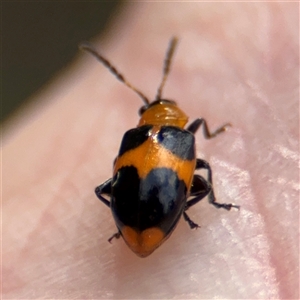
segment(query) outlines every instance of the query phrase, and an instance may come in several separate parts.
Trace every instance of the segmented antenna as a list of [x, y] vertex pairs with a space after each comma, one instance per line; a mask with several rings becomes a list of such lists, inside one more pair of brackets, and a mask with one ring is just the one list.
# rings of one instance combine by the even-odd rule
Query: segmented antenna
[[106, 59], [93, 48], [89, 43], [85, 42], [79, 45], [79, 49], [88, 52], [94, 56], [99, 61], [115, 75], [118, 80], [122, 82], [131, 89], [138, 94], [146, 105], [149, 105], [150, 102], [146, 96], [140, 91], [128, 82], [122, 74], [120, 74], [118, 70]]
[[155, 99], [158, 100], [162, 99], [161, 98], [162, 91], [169, 73], [170, 71], [170, 66], [173, 55], [178, 41], [177, 37], [173, 37], [170, 42], [169, 47], [166, 54], [164, 64], [163, 73], [163, 77], [160, 85], [158, 89], [157, 94]]

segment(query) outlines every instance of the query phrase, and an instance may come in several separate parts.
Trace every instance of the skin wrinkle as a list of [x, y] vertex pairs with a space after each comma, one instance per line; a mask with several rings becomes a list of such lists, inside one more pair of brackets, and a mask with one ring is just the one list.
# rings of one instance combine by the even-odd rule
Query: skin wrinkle
[[[248, 262], [245, 263], [251, 268], [259, 270], [259, 269], [264, 270], [262, 269], [271, 270], [264, 275], [269, 278], [268, 282], [274, 282], [269, 286], [269, 290], [271, 299], [279, 299], [279, 291], [276, 282], [277, 282], [275, 270], [271, 266], [270, 249], [268, 246], [268, 239], [266, 238], [260, 239], [259, 236], [267, 235], [266, 227], [266, 223], [261, 214], [255, 215], [252, 211], [256, 211], [256, 208], [251, 206], [251, 211], [248, 212], [247, 213], [247, 208], [243, 207], [241, 213], [244, 215], [245, 219], [250, 219], [249, 226], [258, 229], [262, 229], [259, 235], [255, 234], [254, 236], [248, 238], [248, 240], [255, 244], [258, 252], [260, 252], [260, 257], [262, 260], [260, 263], [258, 259], [258, 261]], [[228, 165], [226, 162], [217, 161], [218, 164], [226, 168], [231, 173], [235, 172], [238, 176], [244, 183], [238, 180], [238, 186], [246, 187], [251, 185], [251, 177], [246, 170], [240, 170], [236, 167]], [[238, 238], [233, 238], [232, 236], [231, 240], [235, 243], [234, 247], [240, 248], [240, 253], [244, 253], [248, 251], [246, 246], [239, 242]], [[235, 235], [234, 228], [228, 223], [225, 218], [221, 221], [223, 225], [227, 230], [231, 236]], [[254, 194], [247, 198], [247, 203], [249, 200], [257, 198]], [[270, 268], [265, 268], [267, 260], [268, 262], [267, 264]], [[247, 240], [243, 240], [244, 244]], [[233, 272], [230, 267], [228, 268]], [[238, 194], [242, 195], [241, 193]]]
[[[262, 219], [260, 226], [262, 235], [264, 236], [264, 239], [259, 241], [258, 246], [260, 247], [267, 248], [266, 253], [259, 251], [259, 255], [262, 260], [263, 258], [262, 266], [264, 266], [264, 269], [269, 270], [269, 273], [265, 274], [264, 277], [269, 278], [268, 282], [273, 282], [269, 289], [272, 299], [284, 299], [284, 294], [286, 294], [285, 287], [279, 284], [281, 276], [285, 272], [287, 261], [285, 260], [278, 260], [273, 254], [271, 250], [272, 246], [271, 245], [276, 243], [274, 240], [274, 236], [270, 235], [270, 234], [274, 225], [269, 222], [271, 221], [268, 216], [268, 210], [263, 202], [256, 202], [257, 208]], [[259, 192], [253, 195], [255, 199], [264, 199], [263, 193]], [[251, 177], [252, 186], [256, 186], [258, 179], [252, 176]], [[266, 261], [269, 267], [265, 267]]]

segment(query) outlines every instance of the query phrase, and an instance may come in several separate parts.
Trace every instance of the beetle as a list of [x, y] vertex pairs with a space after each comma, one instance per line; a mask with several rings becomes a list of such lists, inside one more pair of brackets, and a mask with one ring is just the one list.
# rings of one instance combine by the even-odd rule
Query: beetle
[[[215, 198], [212, 181], [212, 171], [208, 162], [202, 159], [196, 158], [195, 151], [195, 133], [202, 125], [204, 137], [210, 139], [225, 131], [231, 124], [227, 123], [211, 133], [205, 119], [199, 118], [194, 121], [184, 130], [189, 118], [177, 105], [175, 101], [162, 98], [162, 91], [169, 73], [172, 59], [178, 40], [175, 36], [170, 42], [164, 61], [163, 76], [154, 101], [150, 102], [142, 92], [130, 84], [120, 72], [88, 43], [81, 44], [80, 48], [92, 54], [122, 82], [139, 95], [144, 103], [139, 112], [140, 120], [136, 128], [131, 129], [125, 133], [117, 156], [114, 162], [113, 176], [95, 189], [96, 195], [104, 204], [110, 208], [118, 231], [110, 239], [122, 237], [131, 250], [140, 257], [147, 257], [169, 237], [182, 216], [191, 229], [200, 227], [191, 220], [186, 211], [207, 196], [210, 203], [216, 207], [228, 210], [240, 207], [234, 204], [218, 203]], [[194, 172], [204, 168], [207, 172], [207, 179]]]

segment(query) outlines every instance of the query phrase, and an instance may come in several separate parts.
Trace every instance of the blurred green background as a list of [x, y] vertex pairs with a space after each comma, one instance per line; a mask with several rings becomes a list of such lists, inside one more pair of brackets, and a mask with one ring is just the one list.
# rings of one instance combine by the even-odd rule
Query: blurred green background
[[1, 59], [2, 63], [1, 70], [1, 104], [2, 108], [1, 117], [2, 122], [6, 120], [26, 99], [41, 87], [62, 68], [70, 63], [78, 51], [78, 43], [84, 40], [88, 40], [97, 35], [106, 28], [110, 19], [120, 8], [120, 1], [92, 1], [88, 2], [58, 1], [1, 1], [1, 11], [2, 19], [1, 40], [2, 44]]

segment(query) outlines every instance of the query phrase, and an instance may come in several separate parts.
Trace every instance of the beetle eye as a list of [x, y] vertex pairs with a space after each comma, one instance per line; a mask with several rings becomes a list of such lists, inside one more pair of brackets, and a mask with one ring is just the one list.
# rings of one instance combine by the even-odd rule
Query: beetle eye
[[140, 116], [148, 109], [149, 105], [146, 105], [142, 106], [139, 110], [139, 116]]

